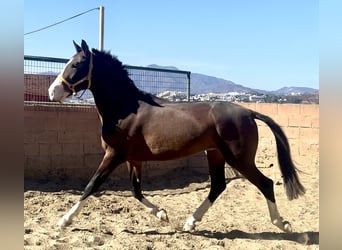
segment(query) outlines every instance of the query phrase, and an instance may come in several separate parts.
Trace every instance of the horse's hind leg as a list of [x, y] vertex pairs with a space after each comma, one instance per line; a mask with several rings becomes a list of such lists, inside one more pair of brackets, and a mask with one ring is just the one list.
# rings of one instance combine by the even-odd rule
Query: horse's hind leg
[[224, 171], [225, 161], [223, 157], [219, 151], [215, 150], [206, 151], [207, 156], [209, 168], [209, 172], [211, 180], [211, 186], [210, 191], [208, 196], [196, 210], [187, 220], [183, 228], [185, 231], [189, 231], [195, 229], [195, 223], [201, 220], [204, 215], [208, 210], [220, 194], [224, 191], [226, 187], [225, 176]]
[[267, 203], [272, 224], [276, 225], [280, 229], [286, 232], [292, 232], [291, 226], [289, 222], [283, 220], [278, 211], [275, 199], [273, 181], [262, 174], [257, 168], [254, 163], [247, 165], [237, 165], [237, 169], [253, 184], [260, 190], [266, 199]]
[[143, 196], [141, 186], [141, 175], [142, 163], [140, 162], [135, 162], [129, 161], [131, 162], [127, 162], [127, 164], [128, 170], [130, 174], [130, 178], [132, 182], [133, 188], [133, 194], [135, 198], [139, 200], [142, 204], [146, 206], [150, 213], [154, 215], [158, 218], [163, 221], [168, 221], [168, 217], [166, 211], [163, 209], [159, 209], [158, 207], [153, 204]]

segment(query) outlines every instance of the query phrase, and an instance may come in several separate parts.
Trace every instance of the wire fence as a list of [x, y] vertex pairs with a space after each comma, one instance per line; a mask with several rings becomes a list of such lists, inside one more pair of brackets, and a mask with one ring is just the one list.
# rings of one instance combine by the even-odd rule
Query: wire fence
[[[142, 90], [171, 101], [189, 101], [190, 95], [190, 72], [170, 69], [153, 68], [132, 66], [126, 65], [130, 77], [134, 82], [138, 88]], [[48, 102], [48, 88], [67, 63], [68, 59], [46, 57], [30, 56], [24, 56], [24, 101], [29, 102]], [[66, 103], [71, 104], [94, 104], [93, 94], [88, 90], [82, 95], [82, 98], [72, 96], [66, 99]]]

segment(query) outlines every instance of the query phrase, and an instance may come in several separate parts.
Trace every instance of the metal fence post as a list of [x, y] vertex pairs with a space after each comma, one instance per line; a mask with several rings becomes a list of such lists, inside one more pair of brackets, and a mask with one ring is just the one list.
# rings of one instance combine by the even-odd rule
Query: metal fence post
[[190, 93], [191, 95], [190, 90], [190, 83], [191, 85], [190, 81], [191, 77], [190, 78], [191, 72], [187, 72], [187, 99], [189, 103], [190, 101]]

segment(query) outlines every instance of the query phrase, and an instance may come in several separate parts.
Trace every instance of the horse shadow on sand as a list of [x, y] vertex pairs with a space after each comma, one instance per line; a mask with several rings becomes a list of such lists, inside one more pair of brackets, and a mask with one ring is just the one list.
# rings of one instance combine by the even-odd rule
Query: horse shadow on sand
[[284, 240], [291, 241], [305, 245], [319, 245], [319, 232], [305, 232], [301, 233], [297, 232], [290, 233], [278, 232], [272, 232], [250, 233], [239, 230], [233, 230], [229, 232], [213, 232], [206, 230], [200, 230], [200, 231], [192, 232], [193, 236], [194, 235], [221, 240], [224, 239], [241, 239], [264, 240]]
[[190, 232], [178, 231], [179, 230], [168, 232], [162, 233], [155, 230], [148, 231], [142, 232], [134, 232], [127, 230], [124, 231], [127, 233], [135, 234], [156, 235], [172, 235], [181, 233], [182, 234], [190, 234], [196, 236], [204, 237], [206, 238], [219, 240], [228, 239], [234, 240], [235, 239], [265, 240], [274, 241], [274, 240], [281, 241], [281, 240], [290, 241], [304, 245], [319, 245], [319, 232], [312, 232], [312, 231], [300, 233], [296, 232], [291, 233], [277, 232], [272, 232], [250, 233], [239, 230], [234, 230], [227, 232], [212, 232], [208, 230], [202, 230]]

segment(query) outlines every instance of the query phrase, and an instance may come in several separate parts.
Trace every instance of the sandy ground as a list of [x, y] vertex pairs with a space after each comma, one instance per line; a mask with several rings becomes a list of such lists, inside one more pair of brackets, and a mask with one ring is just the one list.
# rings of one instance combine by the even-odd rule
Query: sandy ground
[[56, 226], [57, 221], [66, 213], [79, 198], [85, 183], [71, 184], [50, 181], [43, 184], [25, 180], [24, 205], [24, 249], [181, 249], [319, 249], [319, 180], [318, 169], [306, 170], [304, 174], [300, 174], [300, 178], [307, 191], [305, 196], [293, 201], [287, 201], [283, 186], [273, 178], [280, 171], [274, 167], [269, 169], [261, 169], [264, 173], [275, 181], [275, 192], [279, 210], [282, 216], [292, 224], [293, 233], [284, 233], [271, 224], [265, 199], [257, 189], [245, 179], [236, 179], [230, 182], [224, 192], [210, 209], [193, 232], [182, 232], [181, 228], [187, 218], [207, 196], [209, 191], [208, 176], [195, 176], [191, 174], [178, 173], [174, 176], [169, 175], [153, 180], [146, 180], [143, 184], [144, 194], [150, 201], [164, 209], [168, 212], [169, 222], [161, 222], [147, 212], [145, 208], [131, 196], [128, 180], [118, 180], [114, 183], [110, 179], [95, 196], [91, 196], [82, 211], [71, 226], [62, 230]]

